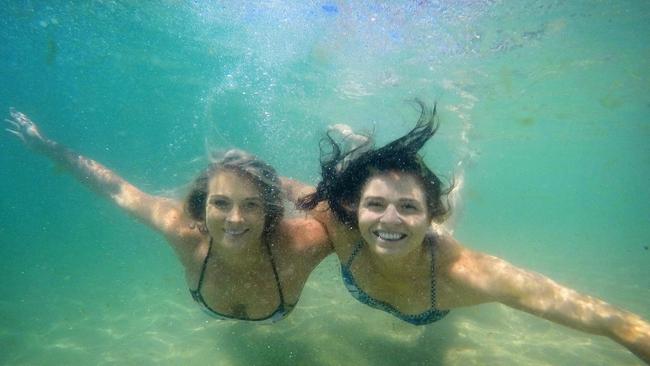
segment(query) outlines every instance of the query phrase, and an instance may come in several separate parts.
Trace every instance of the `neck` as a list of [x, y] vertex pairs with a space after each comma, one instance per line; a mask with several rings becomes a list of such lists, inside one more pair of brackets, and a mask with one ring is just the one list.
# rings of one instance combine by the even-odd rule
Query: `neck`
[[253, 268], [258, 268], [261, 264], [269, 261], [269, 254], [265, 243], [260, 240], [260, 241], [246, 248], [233, 250], [233, 249], [220, 246], [218, 242], [213, 242], [212, 252], [211, 256], [213, 256], [219, 264], [221, 266], [233, 270], [247, 270]]

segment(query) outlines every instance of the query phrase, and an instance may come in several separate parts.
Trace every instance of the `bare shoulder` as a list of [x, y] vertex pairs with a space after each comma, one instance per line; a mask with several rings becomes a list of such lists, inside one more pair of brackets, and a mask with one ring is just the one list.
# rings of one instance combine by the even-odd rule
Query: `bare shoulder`
[[170, 199], [158, 200], [160, 206], [156, 211], [155, 220], [162, 233], [177, 253], [182, 256], [194, 255], [194, 253], [201, 243], [206, 242], [207, 234], [204, 224], [193, 219], [180, 202]]
[[160, 199], [152, 206], [152, 217], [155, 225], [168, 237], [176, 237], [180, 239], [189, 238], [193, 238], [200, 233], [200, 224], [189, 215], [181, 203], [172, 199]]
[[186, 232], [186, 228], [191, 226], [193, 220], [185, 209], [181, 201], [169, 197], [152, 195], [140, 191], [136, 188], [132, 186], [126, 186], [122, 188], [120, 195], [114, 198], [119, 205], [123, 207], [128, 207], [131, 213], [138, 219], [168, 237], [177, 237], [181, 236]]
[[464, 282], [463, 280], [477, 270], [476, 265], [476, 253], [463, 246], [463, 245], [450, 235], [441, 234], [436, 237], [436, 264], [438, 269], [438, 273], [446, 279], [450, 283]]
[[309, 216], [323, 224], [329, 227], [331, 223], [332, 224], [336, 222], [334, 215], [327, 202], [320, 202], [317, 206], [308, 212]]
[[442, 287], [440, 301], [444, 303], [445, 307], [452, 308], [456, 307], [474, 305], [486, 302], [494, 301], [500, 289], [498, 288], [503, 281], [499, 280], [511, 272], [510, 265], [499, 258], [467, 248], [451, 236], [443, 235], [438, 242], [437, 255], [438, 274]]
[[342, 222], [340, 222], [336, 215], [330, 207], [327, 202], [320, 202], [316, 207], [308, 212], [308, 217], [322, 224], [326, 229], [330, 236], [330, 237], [335, 238], [341, 235], [344, 235], [350, 231], [350, 228], [346, 227]]
[[358, 230], [343, 223], [339, 220], [326, 202], [322, 202], [316, 207], [308, 212], [308, 219], [312, 219], [321, 224], [326, 231], [326, 235], [328, 235], [328, 241], [330, 249], [335, 251], [340, 258], [346, 258], [350, 255], [353, 246], [360, 238]]
[[279, 232], [282, 244], [289, 250], [302, 253], [307, 252], [330, 252], [332, 247], [325, 226], [320, 222], [312, 218], [309, 217], [305, 218], [300, 218], [284, 219], [280, 225]]
[[441, 269], [452, 278], [463, 278], [463, 276], [480, 273], [490, 268], [495, 264], [499, 262], [499, 258], [476, 251], [468, 248], [451, 236], [445, 234], [438, 236], [436, 252], [438, 257], [437, 261]]

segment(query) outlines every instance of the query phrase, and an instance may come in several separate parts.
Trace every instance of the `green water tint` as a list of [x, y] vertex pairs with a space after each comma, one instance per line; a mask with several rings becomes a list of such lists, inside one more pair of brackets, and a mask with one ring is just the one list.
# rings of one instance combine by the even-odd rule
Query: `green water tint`
[[[283, 174], [314, 183], [317, 177], [318, 141], [329, 124], [345, 122], [357, 129], [374, 131], [380, 144], [408, 131], [417, 115], [404, 101], [416, 97], [439, 102], [441, 130], [425, 149], [427, 161], [445, 177], [464, 172], [463, 204], [455, 226], [456, 236], [469, 247], [505, 258], [519, 266], [544, 273], [559, 282], [650, 318], [648, 229], [650, 147], [648, 143], [649, 5], [634, 2], [571, 4], [559, 2], [404, 2], [392, 3], [267, 2], [261, 5], [189, 4], [167, 3], [135, 6], [113, 1], [56, 6], [9, 4], [2, 7], [0, 111], [13, 106], [29, 114], [53, 138], [109, 166], [148, 193], [178, 193], [206, 162], [205, 146], [218, 149], [236, 146], [263, 156]], [[335, 258], [330, 257], [312, 274], [296, 310], [286, 320], [272, 326], [216, 321], [206, 317], [188, 296], [180, 266], [163, 240], [65, 176], [53, 173], [48, 163], [5, 136], [1, 156], [0, 262], [4, 271], [0, 287], [0, 364], [208, 364], [231, 365], [301, 364], [416, 365], [424, 364], [637, 365], [640, 361], [612, 341], [579, 333], [495, 304], [456, 310], [442, 322], [415, 328], [357, 303], [343, 288]]]

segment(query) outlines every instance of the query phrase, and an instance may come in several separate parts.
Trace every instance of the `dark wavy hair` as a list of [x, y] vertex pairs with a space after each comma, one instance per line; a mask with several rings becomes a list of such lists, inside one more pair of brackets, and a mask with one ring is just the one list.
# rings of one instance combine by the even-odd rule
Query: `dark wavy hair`
[[274, 168], [253, 155], [237, 149], [231, 149], [226, 152], [223, 157], [211, 163], [193, 182], [189, 193], [185, 201], [185, 209], [193, 219], [200, 223], [202, 229], [205, 229], [205, 210], [208, 191], [208, 182], [217, 173], [224, 170], [231, 171], [251, 180], [259, 190], [263, 200], [265, 214], [264, 235], [268, 235], [276, 229], [284, 214], [281, 184], [278, 176]]
[[[357, 227], [356, 211], [363, 187], [369, 178], [379, 173], [393, 171], [413, 174], [421, 183], [425, 191], [428, 213], [432, 220], [442, 222], [450, 213], [446, 198], [451, 188], [444, 188], [442, 182], [427, 166], [418, 152], [437, 131], [436, 105], [431, 110], [421, 100], [414, 100], [420, 109], [420, 115], [416, 125], [410, 132], [380, 148], [375, 148], [370, 138], [362, 145], [347, 151], [343, 151], [340, 144], [336, 142], [329, 132], [321, 142], [321, 158], [320, 162], [322, 178], [318, 184], [315, 192], [298, 200], [297, 205], [300, 209], [309, 210], [313, 209], [321, 202], [326, 201], [337, 217], [341, 222], [351, 227]], [[327, 152], [322, 145], [329, 145], [331, 151]]]

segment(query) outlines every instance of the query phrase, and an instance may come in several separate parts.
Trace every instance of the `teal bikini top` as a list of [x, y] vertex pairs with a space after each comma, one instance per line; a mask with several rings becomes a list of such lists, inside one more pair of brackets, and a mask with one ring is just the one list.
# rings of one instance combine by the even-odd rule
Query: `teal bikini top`
[[356, 243], [352, 253], [345, 264], [341, 264], [341, 273], [345, 286], [352, 296], [360, 302], [369, 306], [386, 312], [406, 322], [416, 325], [426, 325], [438, 321], [448, 314], [450, 310], [440, 310], [435, 308], [436, 298], [436, 287], [434, 267], [435, 263], [434, 251], [435, 244], [432, 239], [427, 239], [431, 252], [431, 294], [430, 298], [431, 304], [431, 308], [419, 314], [410, 315], [401, 312], [389, 303], [373, 298], [359, 287], [350, 269], [352, 262], [360, 250], [364, 242], [362, 239]]

